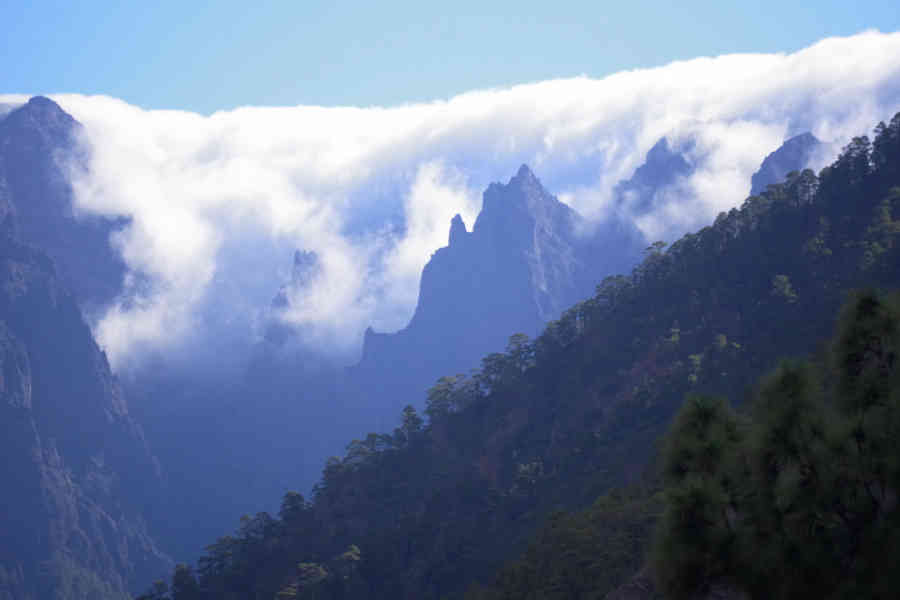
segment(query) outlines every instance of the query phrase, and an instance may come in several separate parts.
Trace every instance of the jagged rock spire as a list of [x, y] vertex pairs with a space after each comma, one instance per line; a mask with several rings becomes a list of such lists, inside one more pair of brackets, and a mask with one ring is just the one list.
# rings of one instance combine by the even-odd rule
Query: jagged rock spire
[[466, 226], [462, 218], [459, 214], [456, 214], [451, 221], [448, 244], [452, 246], [459, 244], [463, 238], [468, 234]]

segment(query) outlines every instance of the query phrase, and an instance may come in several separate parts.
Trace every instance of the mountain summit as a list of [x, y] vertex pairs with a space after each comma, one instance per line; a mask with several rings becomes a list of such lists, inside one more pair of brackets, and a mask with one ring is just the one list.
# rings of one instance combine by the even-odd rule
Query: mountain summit
[[793, 171], [798, 171], [808, 166], [813, 154], [821, 145], [820, 141], [811, 133], [807, 132], [786, 140], [778, 149], [766, 156], [759, 169], [752, 177], [750, 195], [756, 196], [765, 191], [768, 185], [775, 184], [783, 181], [786, 175]]
[[637, 216], [649, 213], [658, 207], [657, 193], [667, 187], [677, 183], [680, 179], [688, 177], [694, 172], [695, 166], [686, 158], [695, 144], [691, 140], [679, 147], [672, 146], [666, 137], [661, 137], [648, 152], [644, 163], [637, 168], [630, 179], [619, 182], [614, 191], [620, 209]]
[[43, 249], [53, 260], [64, 285], [73, 292], [78, 302], [89, 310], [102, 308], [120, 292], [126, 266], [109, 245], [110, 234], [124, 226], [124, 221], [77, 213], [68, 169], [86, 169], [86, 159], [79, 143], [82, 126], [51, 99], [38, 96], [12, 111], [0, 121], [0, 180], [0, 194], [4, 187], [14, 208], [17, 236], [22, 242]]
[[[0, 480], [8, 484], [0, 501], [0, 598], [128, 598], [129, 589], [140, 589], [172, 564], [156, 545], [147, 528], [147, 504], [163, 487], [158, 461], [150, 452], [141, 427], [130, 413], [122, 391], [65, 281], [75, 281], [82, 292], [100, 291], [88, 268], [106, 242], [102, 228], [74, 220], [69, 203], [71, 193], [55, 160], [59, 153], [72, 152], [79, 125], [48, 98], [34, 98], [0, 123], [0, 278], [4, 283], [0, 290], [0, 420], [2, 424]], [[43, 253], [42, 241], [54, 252]]]
[[[397, 333], [378, 333], [370, 328], [365, 335], [362, 360], [354, 370], [361, 391], [368, 397], [366, 404], [383, 415], [386, 403], [393, 409], [408, 403], [420, 404], [425, 392], [439, 376], [465, 371], [476, 366], [483, 355], [502, 350], [511, 334], [518, 332], [533, 335], [575, 301], [588, 296], [599, 279], [595, 261], [591, 261], [592, 239], [582, 233], [587, 227], [582, 217], [547, 191], [528, 166], [523, 165], [507, 184], [493, 183], [484, 191], [482, 208], [470, 233], [459, 214], [451, 220], [447, 246], [436, 250], [423, 270], [417, 307], [409, 324]], [[381, 390], [378, 398], [370, 398], [374, 389]]]

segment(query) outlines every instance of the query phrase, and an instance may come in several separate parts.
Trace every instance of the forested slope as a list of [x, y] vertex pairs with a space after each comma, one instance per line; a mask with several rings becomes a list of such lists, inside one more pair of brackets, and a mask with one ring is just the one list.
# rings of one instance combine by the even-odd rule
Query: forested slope
[[827, 354], [816, 362], [788, 360], [763, 381], [747, 415], [737, 414], [720, 397], [690, 396], [677, 416], [666, 441], [662, 464], [666, 509], [654, 537], [653, 568], [657, 587], [669, 598], [692, 598], [716, 588], [755, 598], [888, 598], [896, 596], [900, 525], [897, 496], [900, 489], [900, 395], [897, 384], [900, 376], [900, 305], [897, 298], [867, 291], [857, 294], [842, 312], [838, 330]]
[[[350, 444], [346, 456], [330, 460], [311, 500], [289, 493], [277, 518], [265, 514], [244, 518], [236, 535], [218, 540], [198, 562], [196, 576], [188, 567], [177, 570], [171, 595], [180, 600], [196, 598], [458, 598], [475, 582], [491, 583], [503, 562], [518, 555], [541, 524], [549, 523], [520, 563], [507, 568], [493, 589], [474, 593], [518, 599], [513, 590], [540, 566], [547, 589], [530, 588], [534, 598], [602, 598], [602, 594], [640, 567], [659, 501], [637, 484], [654, 487], [651, 464], [659, 439], [687, 394], [719, 394], [739, 405], [752, 394], [757, 379], [785, 357], [818, 352], [834, 330], [834, 316], [851, 290], [862, 287], [895, 287], [900, 281], [897, 239], [900, 226], [900, 115], [876, 128], [875, 142], [856, 137], [835, 163], [816, 174], [803, 170], [718, 218], [714, 224], [671, 245], [655, 244], [631, 275], [606, 278], [592, 298], [573, 307], [534, 341], [514, 335], [506, 352], [485, 357], [480, 370], [468, 376], [447, 376], [429, 392], [425, 419], [407, 409], [393, 434], [371, 434]], [[595, 553], [598, 543], [565, 544], [570, 551], [541, 566], [541, 558], [566, 531], [580, 530], [598, 540], [612, 539], [614, 552]], [[553, 510], [589, 507], [588, 512], [546, 520]], [[593, 503], [616, 486], [636, 484], [638, 492], [614, 494]], [[149, 595], [165, 597], [162, 585]]]

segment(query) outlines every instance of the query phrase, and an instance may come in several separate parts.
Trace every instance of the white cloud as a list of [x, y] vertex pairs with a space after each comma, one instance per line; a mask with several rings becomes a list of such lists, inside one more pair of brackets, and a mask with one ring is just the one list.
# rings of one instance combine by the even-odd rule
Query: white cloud
[[[397, 329], [411, 316], [418, 290], [418, 273], [432, 251], [445, 244], [451, 215], [460, 212], [471, 229], [481, 190], [492, 180], [506, 180], [525, 161], [553, 192], [591, 218], [601, 219], [608, 209], [612, 186], [631, 175], [658, 138], [695, 139], [696, 174], [668, 190], [660, 210], [638, 222], [650, 236], [672, 236], [710, 221], [720, 211], [740, 203], [749, 190], [750, 174], [786, 136], [809, 130], [835, 148], [900, 109], [900, 34], [865, 33], [850, 37], [828, 39], [793, 54], [731, 55], [677, 62], [658, 68], [618, 73], [599, 80], [584, 77], [466, 93], [444, 101], [387, 108], [251, 107], [205, 116], [176, 111], [146, 111], [106, 96], [55, 95], [55, 99], [84, 125], [93, 154], [89, 176], [76, 181], [77, 200], [82, 210], [133, 217], [133, 225], [115, 240], [134, 275], [132, 287], [95, 327], [101, 342], [119, 366], [145, 349], [166, 348], [215, 336], [213, 321], [250, 336], [259, 312], [282, 283], [294, 247], [317, 251], [324, 268], [291, 319], [315, 326], [318, 342], [352, 355], [367, 324]], [[22, 100], [0, 96], [0, 103]]]
[[416, 303], [420, 276], [425, 265], [433, 252], [448, 243], [449, 224], [454, 215], [459, 213], [470, 231], [480, 208], [480, 199], [466, 184], [465, 176], [457, 170], [448, 168], [439, 162], [427, 162], [419, 167], [404, 201], [405, 231], [394, 240], [390, 240], [390, 249], [385, 256], [383, 277], [385, 289], [384, 300], [386, 307], [392, 307], [398, 310], [376, 326], [382, 330], [399, 329], [409, 320], [409, 308]]

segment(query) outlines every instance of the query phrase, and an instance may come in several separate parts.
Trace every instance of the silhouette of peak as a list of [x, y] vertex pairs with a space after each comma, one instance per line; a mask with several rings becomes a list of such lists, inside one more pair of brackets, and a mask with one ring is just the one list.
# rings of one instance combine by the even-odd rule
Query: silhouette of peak
[[509, 187], [515, 187], [524, 188], [532, 186], [538, 187], [542, 187], [540, 182], [534, 173], [526, 164], [522, 164], [515, 175], [510, 180], [508, 184]]
[[464, 222], [462, 218], [459, 214], [456, 214], [451, 221], [448, 244], [451, 246], [457, 245], [468, 233]]
[[665, 161], [674, 154], [669, 145], [668, 140], [665, 136], [660, 138], [648, 152], [646, 156], [646, 162], [649, 164], [653, 164]]
[[677, 177], [688, 174], [691, 170], [691, 166], [685, 158], [683, 153], [672, 148], [666, 137], [662, 137], [648, 152], [645, 159], [645, 163], [637, 168], [630, 182], [633, 185], [644, 185], [655, 186], [671, 184]]
[[[510, 179], [508, 184], [496, 183], [490, 184], [483, 194], [482, 209], [475, 222], [472, 233], [477, 234], [487, 229], [506, 236], [514, 229], [519, 229], [525, 236], [525, 230], [532, 230], [536, 222], [546, 223], [548, 231], [578, 218], [577, 214], [547, 191], [527, 165], [522, 165], [515, 176]], [[549, 220], [555, 224], [549, 225]]]
[[74, 124], [75, 120], [59, 106], [55, 101], [43, 96], [34, 96], [28, 100], [28, 102], [17, 109], [13, 113], [21, 113], [41, 121], [54, 120], [62, 120]]
[[806, 132], [787, 139], [778, 149], [766, 156], [761, 164], [759, 170], [752, 175], [750, 195], [758, 195], [765, 191], [769, 185], [783, 181], [788, 172], [804, 169], [808, 164], [820, 142], [813, 134]]
[[523, 163], [515, 174], [506, 185], [496, 182], [490, 184], [485, 192], [485, 196], [499, 194], [508, 197], [542, 197], [548, 199], [555, 199], [552, 195], [547, 192], [540, 181], [530, 168]]
[[44, 96], [34, 96], [29, 99], [25, 106], [34, 109], [40, 109], [44, 110], [53, 109], [62, 111], [58, 104], [52, 100]]
[[56, 102], [43, 96], [31, 97], [28, 102], [12, 110], [2, 121], [2, 125], [7, 134], [15, 136], [29, 135], [29, 132], [40, 131], [43, 136], [47, 136], [56, 143], [62, 143], [64, 139], [68, 139], [79, 126], [78, 122], [61, 108]]
[[629, 214], [636, 215], [646, 214], [658, 208], [657, 194], [660, 190], [677, 182], [680, 178], [688, 176], [695, 170], [686, 157], [694, 145], [693, 140], [687, 140], [673, 146], [666, 137], [661, 137], [646, 154], [644, 163], [638, 166], [630, 179], [620, 181], [615, 187], [617, 208]]
[[788, 139], [784, 144], [786, 146], [794, 144], [807, 145], [814, 145], [819, 143], [819, 140], [810, 132], [805, 132]]

